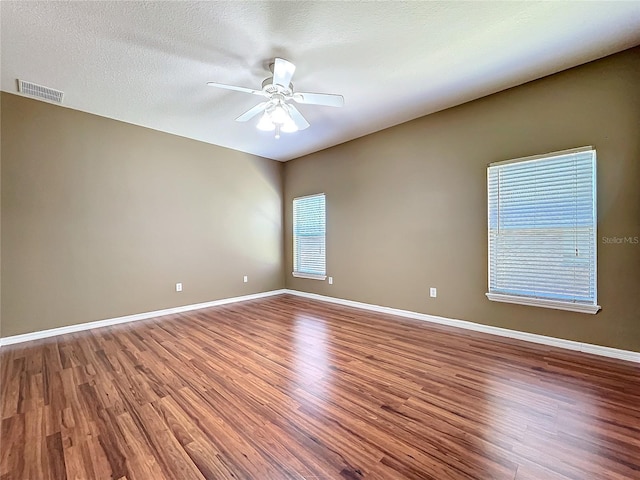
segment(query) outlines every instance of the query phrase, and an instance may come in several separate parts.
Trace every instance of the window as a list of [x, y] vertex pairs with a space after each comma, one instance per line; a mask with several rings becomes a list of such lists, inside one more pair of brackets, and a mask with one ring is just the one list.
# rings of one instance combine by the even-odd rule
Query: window
[[293, 276], [305, 278], [324, 280], [326, 276], [325, 240], [326, 221], [325, 194], [317, 194], [293, 199], [293, 257], [294, 267]]
[[491, 164], [488, 168], [489, 291], [486, 296], [491, 300], [590, 313], [596, 313], [600, 308], [597, 304], [596, 281], [596, 152], [590, 146], [567, 151]]

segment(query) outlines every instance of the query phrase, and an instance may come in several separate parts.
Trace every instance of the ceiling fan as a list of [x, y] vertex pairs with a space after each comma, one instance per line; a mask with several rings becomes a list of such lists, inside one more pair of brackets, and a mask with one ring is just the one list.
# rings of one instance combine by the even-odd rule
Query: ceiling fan
[[280, 132], [290, 133], [308, 128], [310, 125], [304, 117], [291, 101], [301, 104], [306, 104], [339, 107], [344, 106], [344, 99], [341, 95], [304, 92], [294, 92], [291, 80], [296, 68], [294, 64], [282, 58], [276, 58], [271, 67], [273, 76], [264, 80], [262, 84], [262, 89], [258, 90], [214, 82], [207, 82], [209, 86], [238, 91], [266, 97], [267, 101], [260, 103], [238, 117], [234, 120], [241, 122], [246, 122], [261, 113], [264, 113], [257, 125], [259, 129], [267, 131], [275, 131], [275, 139], [280, 138]]

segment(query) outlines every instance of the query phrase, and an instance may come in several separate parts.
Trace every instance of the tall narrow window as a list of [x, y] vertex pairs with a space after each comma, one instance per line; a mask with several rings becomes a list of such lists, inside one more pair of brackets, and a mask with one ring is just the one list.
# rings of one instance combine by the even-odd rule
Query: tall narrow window
[[492, 164], [488, 167], [489, 292], [487, 296], [490, 300], [591, 313], [598, 312], [596, 285], [596, 152], [590, 146], [578, 149]]
[[297, 277], [325, 280], [326, 275], [325, 239], [326, 220], [325, 197], [324, 193], [307, 196], [293, 199], [293, 275]]

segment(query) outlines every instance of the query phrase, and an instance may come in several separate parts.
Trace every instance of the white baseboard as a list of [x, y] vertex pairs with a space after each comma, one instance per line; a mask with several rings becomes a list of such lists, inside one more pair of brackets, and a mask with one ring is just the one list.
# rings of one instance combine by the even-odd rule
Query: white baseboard
[[67, 326], [35, 332], [0, 338], [0, 346], [15, 344], [70, 333], [184, 312], [232, 303], [262, 298], [286, 293], [302, 297], [378, 312], [460, 328], [541, 344], [639, 363], [640, 363], [640, 352], [631, 351], [523, 332], [466, 321], [437, 316], [327, 296], [288, 289], [281, 289], [271, 291], [183, 306], [84, 323]]
[[8, 345], [46, 338], [59, 335], [130, 322], [200, 309], [232, 303], [262, 298], [280, 294], [286, 293], [286, 290], [282, 289], [235, 297], [227, 298], [223, 299], [154, 311], [95, 321], [56, 328], [23, 334], [0, 338], [0, 346]]
[[640, 363], [640, 352], [636, 352], [546, 336], [480, 324], [472, 322], [425, 314], [349, 300], [293, 290], [285, 289], [285, 293], [322, 301], [373, 311], [455, 327], [541, 344], [623, 360]]

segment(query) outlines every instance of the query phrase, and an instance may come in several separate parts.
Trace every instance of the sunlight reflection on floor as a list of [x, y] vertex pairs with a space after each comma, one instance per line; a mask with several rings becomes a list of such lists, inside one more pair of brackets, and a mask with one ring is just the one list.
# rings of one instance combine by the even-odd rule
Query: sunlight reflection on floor
[[329, 375], [330, 357], [328, 350], [328, 335], [326, 322], [310, 316], [301, 316], [296, 319], [294, 327], [294, 348], [295, 362], [294, 369], [296, 373], [297, 383], [309, 393], [321, 398], [327, 395], [326, 381], [330, 381]]

